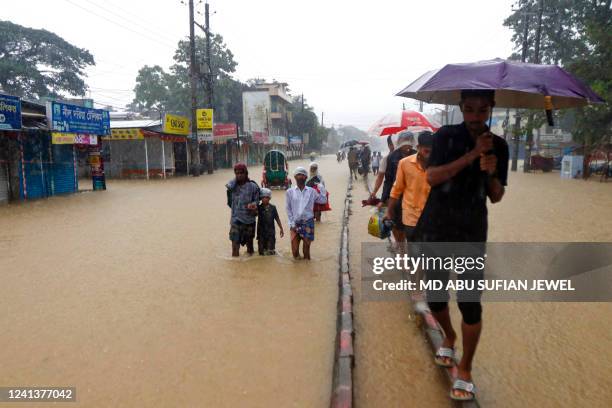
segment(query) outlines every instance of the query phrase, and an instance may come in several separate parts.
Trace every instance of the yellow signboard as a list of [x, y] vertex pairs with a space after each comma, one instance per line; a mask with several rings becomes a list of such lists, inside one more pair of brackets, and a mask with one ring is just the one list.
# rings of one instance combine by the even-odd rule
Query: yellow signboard
[[52, 140], [52, 144], [56, 145], [59, 144], [76, 144], [93, 145], [97, 145], [98, 140], [96, 135], [91, 135], [71, 133], [67, 133], [51, 132]]
[[163, 133], [182, 135], [190, 135], [190, 121], [187, 117], [169, 114], [165, 114], [164, 120]]
[[212, 133], [213, 125], [213, 113], [214, 113], [213, 109], [197, 109], [196, 113], [197, 121], [197, 128], [200, 130], [210, 130]]
[[106, 136], [101, 139], [105, 140], [143, 140], [144, 137], [140, 129], [134, 128], [116, 128], [111, 130], [111, 136]]

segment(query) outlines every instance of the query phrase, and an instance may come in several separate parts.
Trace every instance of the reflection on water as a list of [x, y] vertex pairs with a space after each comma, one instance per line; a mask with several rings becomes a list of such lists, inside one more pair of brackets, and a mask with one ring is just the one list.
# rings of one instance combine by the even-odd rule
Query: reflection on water
[[[290, 251], [277, 250], [274, 255], [259, 256], [256, 251], [252, 256], [242, 252], [239, 257], [233, 257], [231, 255], [222, 255], [220, 254], [216, 256], [218, 259], [231, 262], [261, 262], [265, 261], [270, 262], [274, 261], [285, 264], [297, 264], [304, 262], [311, 264], [314, 263], [329, 261], [338, 255], [316, 256], [311, 256], [311, 260], [304, 260], [302, 257], [295, 259]], [[315, 244], [313, 244], [314, 251], [316, 249]]]

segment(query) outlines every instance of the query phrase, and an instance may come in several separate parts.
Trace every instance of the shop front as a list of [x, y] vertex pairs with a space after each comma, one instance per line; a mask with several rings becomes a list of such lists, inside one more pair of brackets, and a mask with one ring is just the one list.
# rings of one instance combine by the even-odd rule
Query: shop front
[[104, 164], [101, 153], [101, 137], [110, 135], [110, 120], [109, 111], [51, 101], [46, 103], [46, 111], [48, 126], [51, 130], [49, 138], [42, 138], [43, 144], [50, 140], [50, 146], [41, 146], [41, 158], [48, 150], [47, 173], [47, 187], [50, 188], [49, 195], [72, 193], [79, 191], [79, 176], [91, 178], [91, 189], [96, 190], [106, 190]]
[[102, 151], [107, 163], [107, 175], [112, 178], [167, 178], [181, 173], [177, 166], [177, 162], [175, 158], [176, 145], [182, 146], [186, 145], [186, 137], [167, 134], [153, 130], [160, 125], [143, 126], [142, 121], [135, 121], [132, 125], [123, 121], [119, 123], [111, 122], [111, 134], [103, 139]]
[[21, 130], [22, 126], [21, 111], [21, 102], [19, 98], [8, 95], [4, 95], [0, 94], [0, 205], [8, 203], [11, 197], [11, 189], [10, 174], [12, 157], [10, 153], [11, 141], [16, 140], [17, 132]]

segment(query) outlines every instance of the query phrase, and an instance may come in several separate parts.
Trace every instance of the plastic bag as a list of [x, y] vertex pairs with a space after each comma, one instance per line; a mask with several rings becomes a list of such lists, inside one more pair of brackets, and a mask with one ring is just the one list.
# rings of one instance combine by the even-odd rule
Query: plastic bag
[[377, 209], [372, 213], [369, 219], [368, 226], [368, 234], [381, 239], [387, 239], [390, 235], [390, 230], [383, 222], [384, 217], [385, 213], [385, 208]]

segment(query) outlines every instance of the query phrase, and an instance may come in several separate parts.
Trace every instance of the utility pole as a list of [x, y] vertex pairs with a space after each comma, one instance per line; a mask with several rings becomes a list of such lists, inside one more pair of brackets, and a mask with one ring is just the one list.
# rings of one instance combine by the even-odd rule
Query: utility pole
[[[511, 171], [517, 171], [518, 165], [518, 159], [520, 139], [520, 128], [521, 118], [518, 109], [515, 109], [514, 137], [514, 152], [511, 165]], [[521, 57], [521, 62], [525, 62], [526, 60], [528, 48], [528, 23], [529, 13], [525, 11], [522, 12], [523, 18], [523, 39]]]
[[423, 110], [423, 101], [419, 101], [419, 112], [421, 112], [422, 114]]
[[[207, 1], [205, 4], [205, 22], [206, 44], [206, 59], [208, 71], [206, 74], [207, 96], [207, 107], [214, 110], [213, 97], [213, 73], [211, 61], [211, 42], [209, 14], [209, 5]], [[208, 164], [207, 173], [211, 175], [214, 171], [214, 149], [213, 140], [208, 142]]]
[[536, 34], [535, 50], [534, 61], [535, 65], [540, 63], [540, 49], [541, 35], [542, 27], [543, 9], [544, 7], [543, 0], [539, 0], [538, 10], [537, 14], [538, 18]]
[[324, 127], [324, 112], [321, 112], [321, 127]]
[[[211, 39], [209, 13], [209, 4], [205, 2], [205, 24], [204, 26], [194, 21], [194, 24], [198, 26], [205, 34], [206, 47], [205, 54], [206, 73], [199, 73], [199, 78], [203, 79], [205, 91], [205, 102], [206, 108], [213, 109], [214, 113], [214, 76], [211, 59]], [[207, 173], [211, 175], [214, 171], [214, 146], [212, 141], [208, 141], [207, 143]]]
[[[530, 163], [531, 154], [533, 145], [533, 131], [532, 129], [534, 117], [533, 113], [531, 113], [528, 118], [528, 131], [526, 139], [525, 148], [525, 154], [524, 165], [523, 169], [525, 173], [529, 172], [531, 168]], [[540, 61], [540, 48], [542, 25], [543, 10], [544, 6], [543, 4], [543, 0], [538, 0], [537, 25], [535, 42], [534, 53], [534, 63], [539, 65]]]
[[196, 115], [197, 105], [197, 84], [198, 70], [196, 62], [194, 23], [194, 0], [189, 0], [189, 17], [190, 39], [190, 74], [191, 108], [191, 133], [193, 138], [190, 142], [191, 146], [191, 156], [193, 167], [193, 176], [200, 176], [200, 156], [199, 143], [197, 139], [197, 119]]

